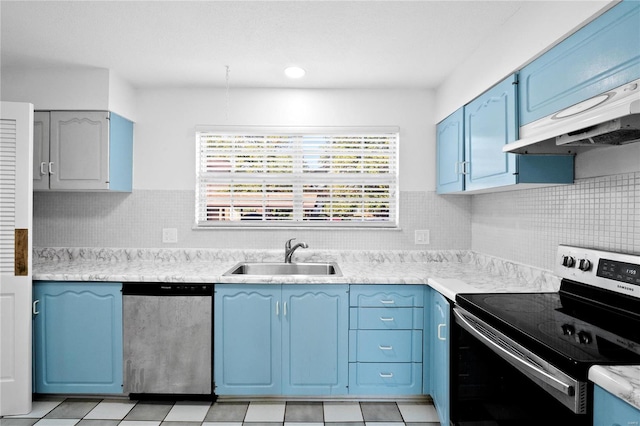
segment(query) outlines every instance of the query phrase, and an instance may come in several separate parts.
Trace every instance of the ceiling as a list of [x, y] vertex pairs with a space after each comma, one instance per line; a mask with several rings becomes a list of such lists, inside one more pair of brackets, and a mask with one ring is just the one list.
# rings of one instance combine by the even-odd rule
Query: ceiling
[[[369, 88], [435, 88], [486, 39], [523, 6], [521, 1], [157, 1], [2, 1], [0, 3], [1, 67], [95, 67], [108, 69], [138, 88], [157, 87], [226, 87], [227, 65], [230, 86], [242, 87]], [[301, 80], [288, 80], [282, 71], [288, 65], [300, 65], [308, 74]]]

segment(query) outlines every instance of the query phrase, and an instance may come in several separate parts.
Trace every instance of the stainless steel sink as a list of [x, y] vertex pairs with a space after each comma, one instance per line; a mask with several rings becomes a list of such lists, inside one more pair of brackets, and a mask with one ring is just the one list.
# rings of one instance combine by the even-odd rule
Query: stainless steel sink
[[275, 263], [253, 262], [240, 262], [227, 271], [224, 276], [244, 275], [277, 276], [286, 276], [290, 275], [307, 276], [343, 276], [338, 266], [335, 262], [321, 263]]

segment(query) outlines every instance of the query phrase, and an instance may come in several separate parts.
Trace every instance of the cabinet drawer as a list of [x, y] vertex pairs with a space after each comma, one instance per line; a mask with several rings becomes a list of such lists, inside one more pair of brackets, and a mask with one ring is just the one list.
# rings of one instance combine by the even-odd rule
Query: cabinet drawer
[[387, 329], [391, 330], [396, 329], [423, 329], [423, 322], [424, 308], [356, 308], [352, 307], [350, 310], [350, 329], [378, 329], [383, 330]]
[[391, 331], [383, 330], [350, 330], [349, 343], [349, 362], [422, 362], [422, 331], [418, 330], [395, 330]]
[[422, 363], [349, 363], [349, 372], [350, 394], [355, 394], [401, 395], [418, 394], [422, 393]]
[[417, 285], [390, 285], [380, 286], [358, 285], [352, 285], [350, 291], [350, 306], [359, 307], [424, 307], [424, 287]]

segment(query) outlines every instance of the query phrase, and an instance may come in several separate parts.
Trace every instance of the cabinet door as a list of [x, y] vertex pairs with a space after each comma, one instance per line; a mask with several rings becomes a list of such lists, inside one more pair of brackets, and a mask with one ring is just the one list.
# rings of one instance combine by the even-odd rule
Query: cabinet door
[[99, 111], [52, 111], [51, 116], [50, 155], [51, 166], [50, 183], [50, 189], [71, 190], [104, 190], [109, 189], [109, 121], [107, 112]]
[[348, 371], [348, 285], [284, 285], [282, 290], [283, 339], [283, 393], [287, 395], [338, 395], [347, 393]]
[[216, 285], [214, 307], [214, 378], [216, 389], [215, 393], [219, 395], [238, 395], [279, 394], [281, 390], [281, 319], [284, 314], [284, 308], [280, 301], [281, 289], [280, 285], [261, 285], [241, 284], [239, 285]]
[[38, 282], [34, 283], [34, 292], [35, 306], [38, 313], [34, 320], [35, 393], [90, 393], [121, 394], [123, 374], [122, 365], [122, 283]]
[[455, 112], [437, 125], [436, 130], [436, 149], [437, 159], [436, 163], [437, 175], [437, 193], [446, 193], [460, 191], [464, 190], [464, 177], [463, 173], [464, 161], [464, 109], [460, 108]]
[[436, 291], [432, 291], [433, 300], [432, 307], [432, 335], [431, 378], [432, 388], [431, 393], [441, 424], [449, 425], [449, 371], [450, 367], [449, 358], [449, 322], [450, 318], [449, 303], [446, 298]]
[[516, 140], [518, 135], [518, 127], [516, 113], [516, 99], [517, 93], [516, 76], [512, 75], [495, 86], [465, 106], [465, 121], [464, 125], [465, 139], [465, 155], [468, 162], [465, 177], [465, 190], [475, 190], [503, 186], [517, 183], [515, 154], [506, 153], [502, 151], [503, 146]]
[[520, 125], [524, 125], [639, 78], [640, 78], [640, 34], [638, 28], [640, 24], [640, 1], [623, 1], [552, 48], [520, 71], [520, 109]]
[[594, 420], [593, 424], [599, 426], [609, 426], [636, 425], [640, 424], [640, 411], [626, 402], [618, 398], [597, 385], [594, 385]]
[[34, 111], [34, 118], [33, 141], [33, 190], [49, 190], [49, 150], [50, 128], [50, 113], [47, 111]]

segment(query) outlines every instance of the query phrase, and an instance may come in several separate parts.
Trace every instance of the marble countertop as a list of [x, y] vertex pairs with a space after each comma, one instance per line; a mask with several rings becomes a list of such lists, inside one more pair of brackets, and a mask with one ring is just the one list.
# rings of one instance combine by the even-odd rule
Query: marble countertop
[[[223, 276], [225, 272], [241, 261], [264, 262], [282, 262], [282, 251], [255, 250], [164, 249], [58, 248], [40, 248], [34, 250], [33, 280], [75, 281], [230, 283], [281, 284], [296, 283], [350, 284], [422, 284], [431, 286], [452, 301], [457, 293], [528, 292], [559, 291], [560, 278], [547, 271], [465, 250], [427, 251], [297, 251], [295, 262], [337, 262], [342, 272], [341, 277], [315, 276]], [[640, 366], [594, 366], [589, 373], [589, 379], [611, 393], [640, 409]]]

